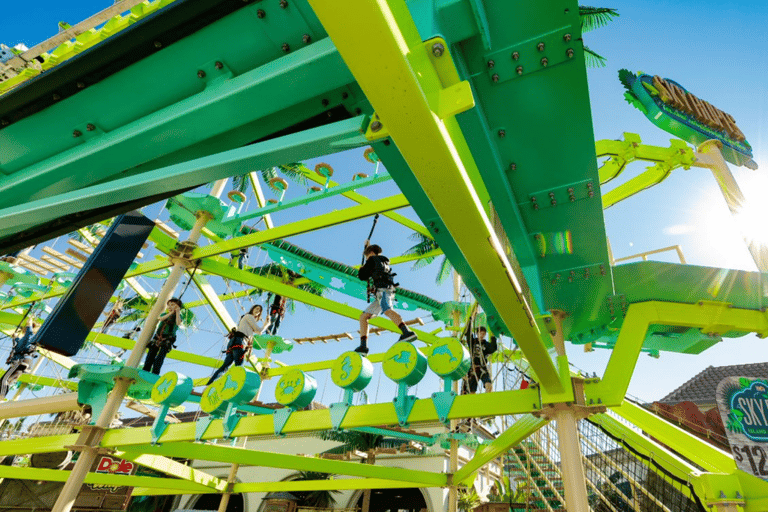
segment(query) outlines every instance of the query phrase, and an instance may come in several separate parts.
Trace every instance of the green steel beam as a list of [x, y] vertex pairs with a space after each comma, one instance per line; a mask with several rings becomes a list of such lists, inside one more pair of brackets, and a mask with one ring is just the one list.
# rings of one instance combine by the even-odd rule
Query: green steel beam
[[23, 374], [19, 377], [18, 382], [25, 384], [46, 386], [67, 389], [76, 391], [78, 387], [76, 382], [36, 375], [28, 374]]
[[227, 333], [238, 324], [232, 319], [232, 318], [216, 292], [204, 276], [197, 274], [193, 278], [195, 284], [202, 294], [204, 298], [224, 327]]
[[[456, 419], [528, 413], [541, 410], [537, 389], [519, 390], [457, 396], [447, 419]], [[350, 407], [339, 428], [348, 429], [360, 427], [400, 424], [393, 403], [384, 403]], [[293, 412], [283, 428], [283, 434], [315, 432], [333, 429], [329, 410]], [[150, 427], [127, 429], [113, 429], [106, 432], [101, 444], [104, 447], [117, 447], [130, 452], [130, 446], [151, 444], [152, 436]], [[232, 433], [232, 437], [274, 437], [274, 420], [272, 415], [242, 417]], [[163, 444], [196, 440], [195, 423], [170, 424], [158, 441]], [[413, 425], [439, 422], [439, 417], [431, 400], [423, 399], [415, 402], [408, 422]], [[223, 438], [222, 420], [213, 420], [203, 436], [203, 440]], [[0, 449], [0, 455], [6, 452]]]
[[[127, 452], [115, 451], [114, 456], [131, 461], [143, 466], [160, 472], [175, 478], [192, 482], [203, 486], [213, 491], [223, 492], [227, 486], [226, 480], [222, 480], [200, 470], [181, 463], [169, 458], [148, 453], [136, 452]], [[184, 454], [178, 456], [183, 459], [191, 458]], [[191, 445], [185, 444], [188, 448]]]
[[[381, 127], [367, 135], [375, 140], [391, 136], [410, 168], [403, 175], [414, 176], [440, 218], [431, 219], [420, 214], [422, 221], [434, 231], [445, 230], [460, 248], [461, 258], [467, 261], [488, 299], [477, 297], [483, 302], [492, 302], [501, 321], [527, 356], [542, 385], [552, 392], [562, 391], [563, 387], [534, 317], [535, 306], [523, 291], [522, 276], [517, 275], [486, 213], [487, 193], [480, 180], [472, 182], [479, 172], [454, 115], [473, 106], [474, 102], [468, 83], [460, 81], [447, 49], [437, 58], [432, 50], [432, 43], [423, 43], [404, 0], [364, 2], [352, 0], [312, 0], [310, 3], [377, 113]], [[389, 171], [407, 195], [412, 191], [403, 186], [403, 178], [383, 160]], [[381, 68], [387, 68], [386, 79], [382, 79]], [[368, 51], [359, 52], [364, 45]]]
[[345, 209], [316, 216], [303, 220], [227, 240], [222, 242], [201, 247], [195, 250], [192, 258], [204, 258], [225, 253], [229, 253], [238, 249], [293, 236], [371, 216], [377, 213], [381, 213], [410, 206], [404, 195], [400, 194], [362, 204]]
[[[28, 202], [0, 209], [0, 237], [9, 236], [32, 224], [41, 224], [74, 213], [96, 209], [115, 204], [191, 188], [240, 173], [247, 169], [265, 167], [276, 162], [300, 160], [332, 153], [368, 144], [363, 136], [365, 115], [338, 122], [193, 160], [146, 172], [138, 176], [129, 176], [71, 191], [63, 191], [56, 196], [51, 193], [41, 198], [34, 197]], [[32, 171], [21, 174], [36, 176]], [[4, 181], [0, 179], [0, 191]]]
[[[102, 473], [88, 473], [83, 483], [115, 486], [142, 487], [160, 489], [177, 490], [192, 494], [199, 493], [211, 492], [210, 488], [194, 482], [185, 480], [144, 476], [133, 476]], [[70, 475], [70, 471], [21, 467], [0, 466], [0, 478], [11, 478], [15, 479], [60, 482], [65, 482]]]
[[[177, 350], [173, 350], [166, 355], [166, 358], [212, 368], [217, 368], [221, 365], [221, 361], [214, 358], [192, 353]], [[88, 341], [97, 341], [104, 345], [124, 349], [129, 351], [133, 349], [136, 341], [101, 333], [91, 331], [86, 338]]]
[[474, 457], [461, 467], [454, 475], [453, 480], [454, 484], [463, 483], [470, 485], [474, 478], [474, 473], [489, 462], [495, 459], [548, 423], [548, 419], [526, 414], [521, 417], [505, 431], [489, 444], [479, 446], [475, 453]]
[[[412, 230], [430, 238], [433, 237], [424, 226], [396, 212], [384, 212], [382, 215]], [[359, 204], [363, 204], [370, 203], [372, 200], [355, 191], [347, 191], [341, 195]], [[311, 172], [304, 173], [308, 179], [320, 184], [325, 184], [325, 178]], [[338, 185], [337, 181], [329, 180], [329, 187]]]
[[16, 455], [21, 454], [29, 454], [67, 451], [66, 446], [75, 445], [80, 434], [69, 434], [67, 435], [46, 436], [33, 438], [16, 439], [6, 440], [0, 443], [0, 456]]
[[257, 466], [335, 474], [341, 475], [420, 483], [429, 486], [446, 486], [446, 475], [424, 471], [372, 465], [359, 463], [252, 450], [243, 448], [209, 444], [164, 443], [160, 445], [146, 445], [133, 447], [137, 452], [172, 457], [184, 457], [196, 460], [223, 462], [245, 466]]
[[700, 439], [675, 425], [668, 422], [640, 406], [626, 400], [619, 406], [611, 408], [616, 414], [647, 433], [650, 436], [679, 453], [686, 458], [710, 472], [731, 474], [737, 470], [736, 464], [731, 454], [720, 449]]
[[[224, 264], [221, 260], [217, 261], [211, 258], [203, 260], [199, 268], [204, 271], [260, 289], [272, 292], [291, 299], [352, 319], [358, 319], [362, 311], [353, 307], [318, 296], [271, 278], [259, 275]], [[393, 332], [399, 332], [399, 328], [389, 319], [381, 317], [375, 317], [369, 322], [374, 326], [383, 328]], [[413, 329], [422, 341], [429, 344], [434, 341], [435, 337], [423, 331]], [[255, 233], [255, 235], [277, 231], [282, 228], [273, 228], [273, 230]], [[234, 240], [239, 240], [253, 235], [247, 235]], [[229, 244], [229, 241], [216, 245]], [[202, 249], [207, 249], [213, 246], [207, 246]]]
[[766, 312], [735, 308], [726, 303], [701, 301], [696, 304], [686, 304], [652, 301], [630, 304], [623, 323], [616, 344], [613, 349], [602, 380], [598, 383], [586, 385], [585, 391], [588, 398], [607, 406], [621, 405], [625, 395], [644, 341], [650, 325], [682, 326], [701, 329], [704, 333], [721, 334], [732, 332], [754, 332], [763, 337], [768, 336], [768, 316]]
[[233, 485], [232, 493], [267, 492], [294, 492], [306, 490], [310, 491], [325, 490], [341, 490], [411, 488], [442, 487], [442, 485], [427, 485], [417, 482], [409, 482], [375, 479], [338, 479], [334, 478], [329, 480], [301, 481], [261, 482], [245, 483], [237, 483]]

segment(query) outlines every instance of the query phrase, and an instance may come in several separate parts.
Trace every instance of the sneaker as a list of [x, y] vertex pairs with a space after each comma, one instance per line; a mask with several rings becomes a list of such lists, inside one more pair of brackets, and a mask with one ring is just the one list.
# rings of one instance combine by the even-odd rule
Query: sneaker
[[417, 336], [414, 332], [410, 331], [407, 331], [401, 335], [398, 341], [401, 342], [405, 341], [406, 342], [412, 342], [416, 340], [417, 340]]
[[369, 349], [366, 347], [361, 345], [354, 349], [354, 351], [361, 354], [365, 356], [367, 356], [369, 352]]

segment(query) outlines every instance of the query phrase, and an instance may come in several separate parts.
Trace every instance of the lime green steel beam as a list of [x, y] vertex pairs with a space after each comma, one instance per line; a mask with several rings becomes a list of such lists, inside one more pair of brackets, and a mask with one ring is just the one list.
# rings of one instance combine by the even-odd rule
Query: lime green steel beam
[[[528, 413], [542, 410], [537, 390], [533, 389], [520, 390], [457, 396], [447, 419], [456, 419]], [[350, 407], [339, 428], [349, 429], [368, 426], [397, 425], [399, 421], [393, 403], [384, 403]], [[315, 411], [297, 411], [290, 416], [282, 432], [286, 434], [325, 431], [333, 428], [329, 409]], [[152, 438], [150, 427], [127, 429], [114, 429], [106, 431], [101, 447], [120, 447], [127, 451], [131, 450], [130, 446], [151, 444]], [[232, 437], [253, 437], [274, 436], [274, 425], [272, 415], [242, 417], [232, 433]], [[165, 443], [191, 441], [196, 439], [195, 424], [191, 423], [170, 424], [158, 442]], [[426, 399], [415, 402], [408, 422], [414, 425], [439, 422], [439, 417], [431, 400]], [[213, 420], [202, 438], [204, 440], [223, 438], [222, 420]]]
[[19, 377], [18, 382], [26, 384], [37, 385], [61, 388], [77, 391], [78, 386], [76, 382], [29, 374], [23, 374]]
[[29, 454], [67, 451], [66, 446], [70, 446], [76, 444], [79, 434], [48, 436], [32, 438], [6, 440], [0, 443], [0, 456], [24, 454]]
[[[167, 358], [190, 363], [206, 367], [217, 368], [221, 365], [221, 361], [214, 358], [209, 357], [177, 350], [173, 350], [167, 354]], [[95, 332], [90, 332], [86, 338], [88, 341], [97, 341], [104, 345], [128, 350], [132, 350], [136, 341], [101, 333]]]
[[[194, 482], [184, 480], [143, 476], [133, 476], [102, 473], [89, 473], [85, 478], [85, 483], [115, 486], [141, 487], [184, 491], [190, 493], [211, 492], [209, 488]], [[63, 482], [68, 479], [70, 471], [21, 467], [0, 466], [0, 478], [10, 478], [28, 480]]]
[[247, 465], [335, 474], [341, 475], [401, 481], [408, 481], [431, 486], [445, 486], [447, 482], [445, 474], [409, 469], [379, 466], [359, 463], [252, 450], [242, 448], [209, 444], [164, 443], [160, 445], [146, 445], [134, 447], [137, 452], [172, 457], [184, 457], [196, 460], [223, 462], [243, 466]]
[[237, 325], [229, 313], [216, 292], [204, 276], [197, 274], [193, 278], [195, 284], [224, 327], [227, 333], [228, 332]]
[[650, 436], [679, 453], [686, 458], [710, 472], [732, 474], [737, 468], [735, 462], [731, 454], [701, 440], [684, 430], [668, 422], [640, 406], [625, 400], [620, 406], [610, 408], [618, 415], [644, 431]]
[[[374, 140], [390, 135], [440, 217], [439, 222], [447, 228], [505, 325], [529, 360], [543, 387], [554, 393], [562, 391], [563, 387], [534, 318], [535, 305], [528, 301], [508, 259], [486, 213], [487, 202], [481, 200], [481, 191], [473, 185], [471, 177], [478, 175], [477, 167], [454, 115], [475, 104], [468, 83], [459, 81], [455, 68], [442, 70], [442, 78], [430, 59], [434, 55], [421, 39], [405, 2], [401, 0], [362, 1], [358, 0], [310, 0], [310, 4], [377, 113], [383, 128], [367, 133]], [[444, 89], [443, 80], [454, 78], [456, 82]], [[444, 109], [450, 97], [457, 109]]]
[[204, 258], [224, 253], [228, 253], [238, 249], [297, 235], [371, 216], [377, 213], [381, 213], [409, 206], [407, 199], [400, 194], [341, 210], [313, 217], [307, 219], [242, 236], [196, 249], [192, 258]]
[[[382, 215], [427, 237], [432, 238], [431, 234], [423, 225], [395, 212], [384, 212]], [[359, 204], [366, 204], [372, 202], [372, 200], [355, 191], [348, 191], [341, 195]], [[304, 173], [309, 180], [325, 185], [325, 178], [317, 174], [310, 172]], [[330, 188], [339, 184], [332, 180], [328, 182]]]
[[232, 493], [267, 492], [288, 492], [326, 490], [388, 489], [405, 488], [442, 487], [441, 485], [426, 485], [416, 482], [409, 482], [375, 479], [338, 479], [334, 478], [327, 480], [302, 481], [257, 482], [249, 483], [237, 483], [233, 485]]
[[[291, 299], [343, 316], [357, 320], [362, 312], [358, 309], [307, 292], [281, 282], [277, 280], [251, 273], [223, 263], [222, 261], [209, 258], [203, 260], [199, 268], [204, 271], [254, 287], [272, 292]], [[399, 332], [399, 328], [390, 320], [382, 317], [377, 317], [370, 320], [372, 325], [386, 329], [393, 332]], [[413, 329], [422, 341], [429, 343], [433, 341], [435, 337], [426, 332]], [[255, 234], [268, 233], [281, 228], [273, 228], [275, 229]]]
[[548, 423], [548, 419], [526, 414], [521, 417], [505, 431], [489, 444], [480, 446], [475, 453], [474, 457], [461, 467], [454, 475], [453, 480], [454, 484], [465, 483], [470, 485], [474, 478], [474, 473], [488, 463], [501, 455]]
[[765, 312], [735, 308], [726, 303], [701, 301], [696, 304], [686, 304], [655, 301], [630, 304], [602, 380], [597, 383], [585, 385], [585, 391], [588, 398], [607, 406], [613, 406], [621, 404], [625, 395], [650, 324], [699, 328], [702, 332], [722, 335], [727, 332], [753, 332], [762, 337], [768, 336], [768, 316]]
[[[227, 486], [226, 480], [222, 480], [200, 470], [181, 463], [169, 458], [157, 455], [146, 453], [127, 452], [115, 451], [114, 456], [137, 463], [138, 464], [176, 478], [196, 483], [213, 491], [223, 492]], [[185, 459], [190, 458], [187, 454], [180, 454], [179, 457]], [[185, 444], [189, 449], [190, 445]]]

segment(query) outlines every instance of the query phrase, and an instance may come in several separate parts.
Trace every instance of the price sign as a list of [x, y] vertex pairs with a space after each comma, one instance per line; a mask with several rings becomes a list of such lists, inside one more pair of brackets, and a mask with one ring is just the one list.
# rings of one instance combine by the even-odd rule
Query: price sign
[[737, 466], [744, 471], [764, 480], [768, 480], [768, 465], [767, 461], [768, 447], [768, 380], [754, 377], [728, 377], [719, 383], [716, 394], [718, 407]]

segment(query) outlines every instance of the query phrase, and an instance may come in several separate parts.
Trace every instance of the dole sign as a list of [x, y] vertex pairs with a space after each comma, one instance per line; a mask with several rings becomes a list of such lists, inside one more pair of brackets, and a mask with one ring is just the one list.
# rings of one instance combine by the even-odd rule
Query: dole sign
[[673, 80], [641, 73], [636, 75], [623, 68], [619, 73], [619, 78], [627, 90], [625, 97], [628, 102], [640, 110], [652, 123], [671, 134], [697, 146], [708, 140], [718, 140], [723, 144], [722, 155], [729, 162], [755, 169], [757, 164], [752, 160], [752, 148], [732, 116], [693, 94]]

